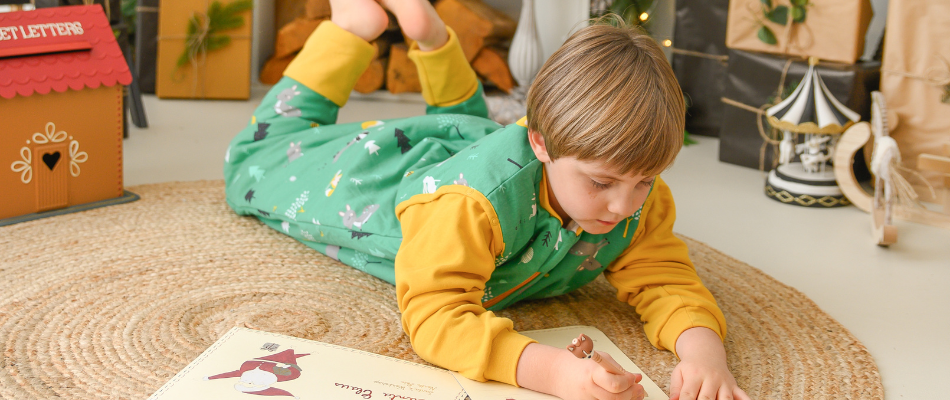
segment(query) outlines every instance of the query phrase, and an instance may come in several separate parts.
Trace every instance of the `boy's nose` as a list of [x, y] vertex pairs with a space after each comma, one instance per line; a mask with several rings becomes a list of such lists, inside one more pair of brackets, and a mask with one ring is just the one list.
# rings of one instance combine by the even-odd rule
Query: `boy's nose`
[[639, 195], [636, 193], [625, 193], [614, 198], [608, 205], [608, 211], [616, 215], [622, 219], [631, 216], [635, 211], [641, 207], [645, 199], [645, 195]]

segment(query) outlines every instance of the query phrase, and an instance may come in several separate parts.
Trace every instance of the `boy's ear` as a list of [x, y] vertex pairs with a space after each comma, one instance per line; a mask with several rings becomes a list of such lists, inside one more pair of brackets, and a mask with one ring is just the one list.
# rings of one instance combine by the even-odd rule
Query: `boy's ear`
[[532, 149], [538, 160], [543, 163], [552, 161], [547, 151], [544, 139], [542, 135], [538, 132], [533, 130], [528, 130], [528, 139]]

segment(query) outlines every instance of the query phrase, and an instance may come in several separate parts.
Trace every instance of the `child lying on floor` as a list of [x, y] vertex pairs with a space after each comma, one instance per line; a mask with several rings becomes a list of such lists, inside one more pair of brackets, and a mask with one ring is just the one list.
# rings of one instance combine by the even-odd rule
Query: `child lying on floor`
[[[657, 175], [671, 165], [682, 144], [685, 109], [682, 93], [660, 48], [649, 37], [628, 28], [600, 24], [587, 27], [574, 34], [546, 63], [529, 89], [527, 118], [503, 128], [489, 119], [482, 89], [457, 40], [426, 0], [334, 0], [332, 20], [322, 23], [228, 149], [225, 167], [228, 203], [237, 213], [251, 215], [333, 258], [394, 284], [404, 329], [422, 358], [476, 380], [495, 380], [567, 398], [640, 399], [645, 395], [633, 373], [610, 374], [592, 361], [574, 357], [568, 350], [541, 345], [513, 330], [513, 322], [492, 313], [522, 300], [558, 296], [587, 284], [603, 273], [618, 291], [617, 297], [641, 315], [647, 336], [656, 347], [674, 351], [681, 360], [672, 375], [672, 395], [684, 399], [748, 399], [728, 370], [722, 340], [726, 332], [724, 316], [696, 273], [683, 242], [673, 235], [674, 205], [670, 189]], [[382, 5], [394, 13], [406, 35], [415, 41], [409, 55], [417, 66], [427, 108], [426, 116], [335, 125], [337, 114], [375, 53], [371, 41], [383, 32], [389, 21]]]

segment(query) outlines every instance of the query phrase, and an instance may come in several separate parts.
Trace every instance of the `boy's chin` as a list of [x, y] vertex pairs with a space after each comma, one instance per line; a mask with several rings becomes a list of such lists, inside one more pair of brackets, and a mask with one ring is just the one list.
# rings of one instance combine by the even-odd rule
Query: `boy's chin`
[[593, 234], [604, 234], [608, 233], [613, 230], [616, 226], [616, 224], [610, 225], [606, 225], [597, 221], [584, 222], [586, 223], [579, 224], [584, 231]]

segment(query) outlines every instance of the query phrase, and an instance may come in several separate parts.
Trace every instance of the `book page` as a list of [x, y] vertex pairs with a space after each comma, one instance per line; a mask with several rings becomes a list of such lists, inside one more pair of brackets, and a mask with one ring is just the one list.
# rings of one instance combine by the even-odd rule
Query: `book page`
[[[643, 377], [640, 383], [644, 388], [649, 400], [668, 400], [668, 396], [635, 364], [602, 332], [596, 328], [588, 326], [572, 326], [566, 327], [532, 331], [521, 331], [520, 333], [544, 344], [563, 349], [582, 333], [590, 337], [594, 344], [594, 349], [608, 354], [627, 371], [635, 373], [640, 373]], [[555, 400], [558, 398], [544, 394], [498, 382], [479, 382], [468, 379], [457, 373], [453, 373], [472, 400]]]
[[365, 400], [373, 399], [394, 400], [464, 400], [465, 393], [451, 373], [446, 370], [339, 346], [244, 328], [233, 328], [151, 396], [150, 399], [185, 400], [191, 399], [242, 400], [258, 400], [266, 398]]

